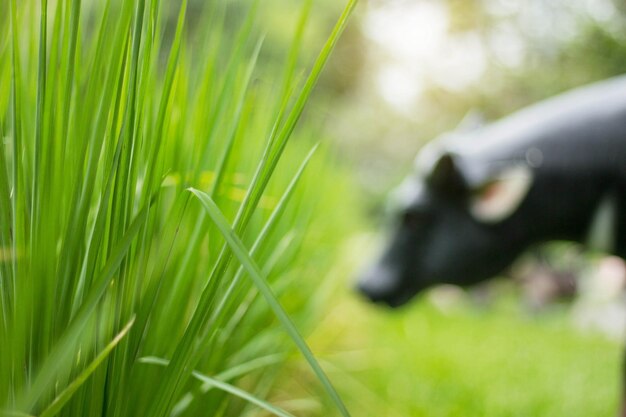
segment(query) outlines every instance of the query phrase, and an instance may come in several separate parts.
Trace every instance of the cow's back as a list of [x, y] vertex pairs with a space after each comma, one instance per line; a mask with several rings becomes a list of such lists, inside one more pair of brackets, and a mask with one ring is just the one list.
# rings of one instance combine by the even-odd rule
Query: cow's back
[[500, 171], [515, 164], [524, 164], [530, 167], [534, 174], [534, 182], [528, 198], [528, 210], [538, 213], [537, 217], [537, 229], [548, 230], [548, 237], [574, 239], [582, 239], [597, 205], [609, 193], [615, 195], [617, 215], [616, 224], [616, 254], [626, 258], [626, 75], [573, 90], [529, 107], [482, 128], [454, 138], [446, 144], [445, 149], [456, 154], [470, 185], [480, 185]]
[[545, 167], [546, 169], [594, 173], [599, 174], [603, 172], [626, 183], [626, 75], [573, 90], [529, 107], [485, 127], [465, 135], [450, 145], [450, 150], [461, 155], [463, 159], [476, 160], [487, 166], [496, 167], [518, 161], [524, 161], [537, 167]]

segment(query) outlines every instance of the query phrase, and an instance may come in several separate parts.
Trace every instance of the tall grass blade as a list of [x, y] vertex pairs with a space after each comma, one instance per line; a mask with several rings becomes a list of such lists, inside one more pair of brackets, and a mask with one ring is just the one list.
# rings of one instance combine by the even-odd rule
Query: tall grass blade
[[219, 229], [221, 233], [237, 258], [246, 269], [250, 277], [293, 341], [301, 352], [332, 399], [343, 416], [349, 416], [349, 413], [335, 389], [317, 361], [313, 354], [288, 315], [282, 307], [269, 286], [263, 277], [261, 272], [241, 241], [230, 226], [218, 207], [213, 201], [207, 193], [194, 189], [189, 189], [200, 201], [213, 221]]
[[[250, 250], [250, 255], [254, 256], [260, 249], [282, 215], [302, 176], [311, 159], [317, 150], [319, 145], [315, 145], [307, 155], [282, 196], [271, 215], [257, 237]], [[226, 304], [231, 298], [231, 294], [238, 285], [244, 274], [245, 268], [240, 265], [231, 283], [222, 298], [220, 303], [213, 312], [211, 322], [215, 321], [224, 310]]]
[[80, 334], [105, 292], [112, 278], [127, 254], [143, 223], [147, 210], [143, 209], [134, 220], [124, 237], [114, 249], [109, 259], [99, 274], [85, 299], [68, 328], [54, 348], [49, 354], [29, 389], [23, 396], [22, 400], [18, 402], [18, 408], [24, 410], [31, 410], [39, 398], [51, 385], [60, 370], [66, 368], [69, 360], [74, 351], [74, 346]]
[[[19, 203], [21, 199], [21, 188], [19, 180], [21, 138], [21, 129], [20, 92], [18, 87], [21, 81], [21, 75], [19, 52], [19, 41], [17, 24], [17, 11], [16, 0], [10, 0], [11, 41], [11, 88], [12, 96], [11, 105], [12, 127], [12, 136], [13, 138], [12, 147], [12, 217], [11, 230], [12, 228], [12, 253], [15, 255], [18, 250], [19, 232], [20, 228], [19, 221], [22, 219], [18, 215], [20, 207]], [[14, 307], [17, 300], [15, 279], [17, 276], [17, 257], [13, 255], [11, 281], [7, 280], [8, 286], [7, 291], [10, 295], [9, 300], [7, 309], [14, 318], [15, 314]]]
[[[224, 245], [213, 268], [206, 285], [202, 292], [198, 306], [178, 346], [164, 377], [167, 382], [157, 394], [157, 400], [153, 403], [149, 413], [159, 417], [168, 413], [173, 404], [173, 397], [189, 374], [190, 370], [199, 359], [197, 351], [193, 352], [196, 337], [200, 335], [204, 324], [210, 316], [214, 301], [213, 295], [218, 284], [218, 277], [223, 276], [233, 257]], [[290, 128], [282, 130], [279, 139], [279, 143], [274, 147], [271, 139], [258, 167], [244, 200], [237, 214], [234, 225], [235, 232], [240, 233], [245, 229], [253, 213], [256, 208], [283, 151], [287, 141], [321, 72], [339, 36], [347, 24], [348, 18], [356, 4], [356, 0], [350, 0], [318, 58], [315, 63], [311, 74], [298, 98], [296, 106], [288, 118]]]
[[125, 326], [107, 345], [81, 373], [59, 394], [49, 406], [42, 411], [39, 417], [51, 417], [56, 415], [71, 398], [74, 393], [80, 388], [89, 377], [108, 356], [117, 345], [127, 334], [134, 323], [134, 318], [132, 318]]
[[46, 98], [47, 64], [47, 30], [48, 0], [41, 0], [41, 5], [39, 49], [38, 78], [35, 130], [34, 165], [34, 170], [32, 186], [33, 204], [33, 219], [36, 219], [31, 225], [30, 239], [32, 244], [37, 241], [35, 238], [36, 229], [38, 226], [36, 223], [40, 216], [39, 212], [41, 205], [39, 200], [40, 196], [39, 188], [42, 184], [43, 180], [42, 171], [43, 146], [44, 124], [44, 106]]
[[[239, 233], [244, 229], [247, 222], [255, 209], [262, 194], [272, 174], [297, 123], [326, 63], [338, 40], [345, 28], [349, 18], [357, 3], [357, 0], [349, 0], [330, 36], [316, 60], [310, 73], [290, 112], [284, 125], [279, 131], [274, 144], [274, 138], [270, 139], [270, 146], [259, 167], [235, 221], [234, 229]], [[279, 113], [284, 113], [286, 109], [282, 108]], [[288, 106], [285, 101], [282, 106]]]
[[166, 113], [170, 100], [176, 72], [178, 67], [185, 26], [185, 19], [187, 12], [187, 0], [183, 0], [180, 7], [176, 30], [172, 47], [168, 61], [161, 98], [160, 100], [154, 139], [148, 160], [146, 176], [148, 183], [146, 188], [147, 192], [145, 195], [149, 195], [153, 192], [152, 185], [157, 179], [156, 173], [158, 168], [158, 156], [161, 151], [162, 140], [165, 133], [164, 128], [166, 120]]

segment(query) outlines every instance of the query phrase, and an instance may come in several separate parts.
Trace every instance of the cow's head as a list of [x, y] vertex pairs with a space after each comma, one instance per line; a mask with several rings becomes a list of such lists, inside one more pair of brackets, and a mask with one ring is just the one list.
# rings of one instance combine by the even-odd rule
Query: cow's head
[[460, 158], [449, 153], [445, 153], [435, 159], [425, 175], [412, 177], [406, 180], [395, 193], [395, 223], [391, 238], [380, 259], [361, 276], [357, 287], [366, 297], [375, 302], [383, 302], [394, 307], [405, 303], [422, 289], [437, 283], [469, 285], [491, 277], [500, 272], [510, 264], [519, 253], [514, 236], [508, 233], [509, 229], [516, 227], [514, 219], [532, 184], [531, 170], [526, 165], [509, 165], [472, 184], [466, 165]]

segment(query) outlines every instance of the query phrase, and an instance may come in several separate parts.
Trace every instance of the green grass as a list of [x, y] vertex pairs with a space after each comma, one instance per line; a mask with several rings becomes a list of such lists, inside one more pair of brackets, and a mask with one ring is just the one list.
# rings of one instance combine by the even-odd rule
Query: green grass
[[323, 254], [330, 241], [318, 232], [338, 226], [316, 214], [321, 192], [341, 193], [326, 162], [311, 158], [317, 129], [296, 129], [309, 98], [356, 2], [350, 0], [316, 60], [303, 64], [301, 45], [312, 2], [304, 1], [300, 16], [293, 16], [291, 46], [279, 63], [259, 63], [265, 47], [256, 12], [263, 2], [213, 2], [190, 17], [187, 1], [8, 0], [0, 5], [0, 327], [0, 413], [9, 415], [124, 416], [242, 415], [262, 409], [282, 416], [290, 413], [266, 401], [278, 368], [299, 349], [332, 404], [326, 413], [349, 414], [293, 322], [305, 327], [320, 313], [319, 304], [310, 295], [324, 268], [310, 261]]
[[[310, 340], [348, 407], [354, 415], [400, 417], [404, 416], [429, 417], [480, 416], [484, 417], [553, 416], [603, 416], [616, 415], [620, 403], [623, 348], [621, 344], [594, 333], [582, 333], [574, 328], [567, 308], [561, 308], [533, 317], [524, 312], [516, 298], [507, 297], [490, 306], [479, 306], [467, 296], [444, 308], [438, 307], [429, 296], [422, 296], [406, 307], [392, 311], [344, 294], [336, 297], [334, 306], [312, 336]], [[341, 253], [345, 260], [331, 276], [340, 281], [362, 262], [360, 254], [367, 253], [361, 239], [352, 239]], [[316, 416], [324, 415], [312, 409], [307, 415]], [[310, 388], [304, 383], [300, 389], [311, 392]]]

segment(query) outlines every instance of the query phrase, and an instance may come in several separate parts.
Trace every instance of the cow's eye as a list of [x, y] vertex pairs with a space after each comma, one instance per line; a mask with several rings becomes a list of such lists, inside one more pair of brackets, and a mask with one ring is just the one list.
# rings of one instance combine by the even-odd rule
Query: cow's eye
[[402, 222], [403, 226], [410, 227], [415, 227], [422, 223], [424, 216], [420, 213], [419, 213], [412, 211], [407, 211], [403, 213], [402, 218]]

